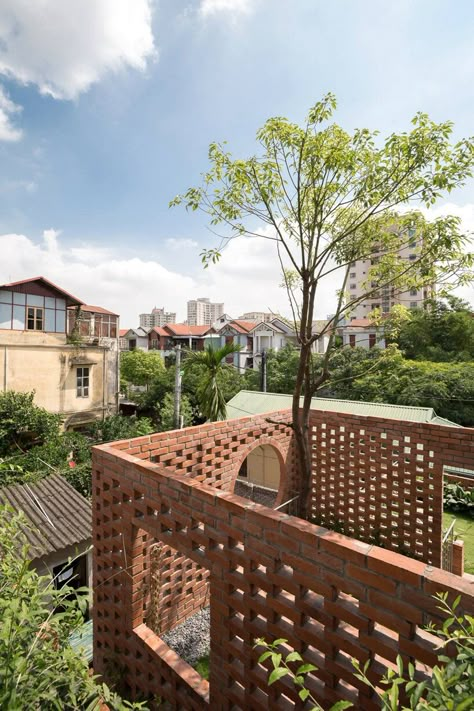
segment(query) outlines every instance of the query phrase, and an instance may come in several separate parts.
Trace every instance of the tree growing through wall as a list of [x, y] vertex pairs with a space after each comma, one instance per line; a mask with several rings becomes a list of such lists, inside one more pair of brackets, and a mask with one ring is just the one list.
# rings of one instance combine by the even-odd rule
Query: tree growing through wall
[[[351, 314], [359, 302], [379, 294], [383, 288], [409, 290], [426, 288], [435, 283], [449, 285], [454, 276], [458, 285], [472, 278], [473, 256], [465, 253], [466, 240], [457, 217], [447, 216], [428, 221], [416, 207], [430, 207], [442, 195], [462, 185], [471, 174], [474, 163], [474, 142], [467, 138], [451, 144], [452, 122], [435, 123], [424, 113], [415, 114], [410, 130], [380, 140], [376, 132], [360, 128], [351, 133], [330, 121], [336, 106], [335, 96], [328, 94], [310, 109], [306, 122], [302, 127], [281, 117], [270, 118], [257, 133], [258, 155], [234, 159], [223, 144], [212, 143], [209, 150], [210, 169], [202, 176], [201, 184], [172, 200], [171, 205], [184, 204], [189, 210], [202, 210], [208, 215], [214, 230], [219, 232], [220, 244], [201, 253], [204, 265], [218, 261], [225, 246], [236, 237], [263, 238], [271, 241], [279, 258], [300, 350], [300, 357], [294, 392], [291, 425], [294, 431], [299, 463], [300, 483], [300, 516], [308, 517], [307, 504], [311, 475], [311, 454], [308, 434], [311, 398], [329, 377], [335, 340], [334, 327]], [[332, 317], [319, 335], [329, 334], [329, 348], [319, 367], [313, 367], [311, 357], [312, 347], [318, 336], [312, 332], [312, 325], [322, 286], [329, 278], [337, 283], [337, 304]], [[357, 260], [371, 261], [362, 294], [351, 296], [349, 273]], [[412, 244], [414, 233], [417, 244], [411, 260], [399, 258], [399, 250]]]

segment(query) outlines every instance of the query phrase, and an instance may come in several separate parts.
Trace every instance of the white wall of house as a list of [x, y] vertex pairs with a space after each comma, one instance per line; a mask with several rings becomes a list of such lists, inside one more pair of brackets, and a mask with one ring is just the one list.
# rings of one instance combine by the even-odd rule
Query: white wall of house
[[254, 358], [257, 354], [261, 354], [263, 350], [270, 350], [279, 351], [289, 344], [296, 345], [296, 340], [295, 336], [283, 332], [267, 323], [260, 323], [252, 330], [253, 340], [253, 350]]
[[[342, 329], [343, 346], [349, 346], [367, 348], [367, 349], [375, 345], [380, 348], [385, 348], [385, 337], [374, 328], [360, 328], [347, 326]], [[350, 339], [352, 335], [354, 338]]]

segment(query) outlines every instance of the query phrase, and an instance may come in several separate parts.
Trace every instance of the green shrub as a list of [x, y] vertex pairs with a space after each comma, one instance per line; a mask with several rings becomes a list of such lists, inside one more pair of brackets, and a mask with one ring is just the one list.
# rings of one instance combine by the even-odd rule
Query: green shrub
[[456, 513], [462, 513], [467, 514], [474, 518], [474, 488], [470, 490], [464, 489], [460, 484], [454, 483], [447, 483], [444, 487], [444, 510]]

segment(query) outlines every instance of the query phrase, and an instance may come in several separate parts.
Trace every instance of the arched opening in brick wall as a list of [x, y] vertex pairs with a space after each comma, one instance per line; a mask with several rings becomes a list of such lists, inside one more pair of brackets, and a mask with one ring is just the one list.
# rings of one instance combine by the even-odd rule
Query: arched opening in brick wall
[[271, 507], [275, 505], [280, 487], [285, 479], [286, 467], [282, 453], [276, 445], [268, 443], [263, 443], [255, 446], [248, 452], [240, 464], [234, 490], [236, 494]]

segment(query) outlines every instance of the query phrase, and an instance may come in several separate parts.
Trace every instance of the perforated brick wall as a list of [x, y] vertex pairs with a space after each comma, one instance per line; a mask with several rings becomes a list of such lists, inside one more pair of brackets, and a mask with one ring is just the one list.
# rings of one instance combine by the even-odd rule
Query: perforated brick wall
[[[393, 552], [363, 543], [235, 496], [230, 492], [244, 454], [265, 438], [275, 442], [288, 471], [283, 483], [288, 488], [295, 479], [290, 429], [259, 417], [212, 425], [93, 448], [94, 483], [94, 669], [110, 680], [118, 668], [132, 695], [160, 696], [177, 709], [295, 709], [299, 704], [294, 687], [284, 679], [268, 688], [266, 669], [258, 663], [259, 652], [252, 647], [255, 637], [286, 638], [290, 646], [319, 667], [307, 680], [317, 699], [324, 705], [345, 697], [365, 711], [378, 708], [368, 688], [353, 677], [350, 659], [371, 660], [371, 676], [375, 683], [400, 652], [406, 661], [419, 659], [418, 674], [427, 674], [434, 663], [437, 640], [421, 628], [430, 620], [441, 619], [432, 595], [440, 590], [461, 598], [461, 609], [474, 614], [474, 595], [469, 582]], [[157, 551], [170, 551], [175, 564], [178, 557], [196, 564], [183, 570], [180, 595], [190, 601], [193, 589], [204, 591], [206, 583], [202, 570], [208, 571], [211, 630], [210, 685], [185, 663], [146, 624], [150, 608], [150, 574]], [[271, 418], [285, 423], [290, 413], [278, 413]], [[218, 463], [212, 461], [212, 441], [216, 439]], [[155, 591], [162, 606], [168, 596]], [[157, 609], [158, 620], [163, 619], [167, 609]], [[148, 459], [162, 456], [161, 464]], [[171, 608], [180, 610], [182, 599]]]
[[310, 418], [311, 426], [313, 473], [311, 510], [317, 523], [341, 530], [348, 534], [390, 549], [399, 551], [430, 564], [440, 566], [443, 502], [443, 465], [463, 462], [466, 467], [474, 464], [474, 432], [468, 429], [460, 430], [437, 425], [409, 423], [339, 415], [332, 413], [313, 411]]

